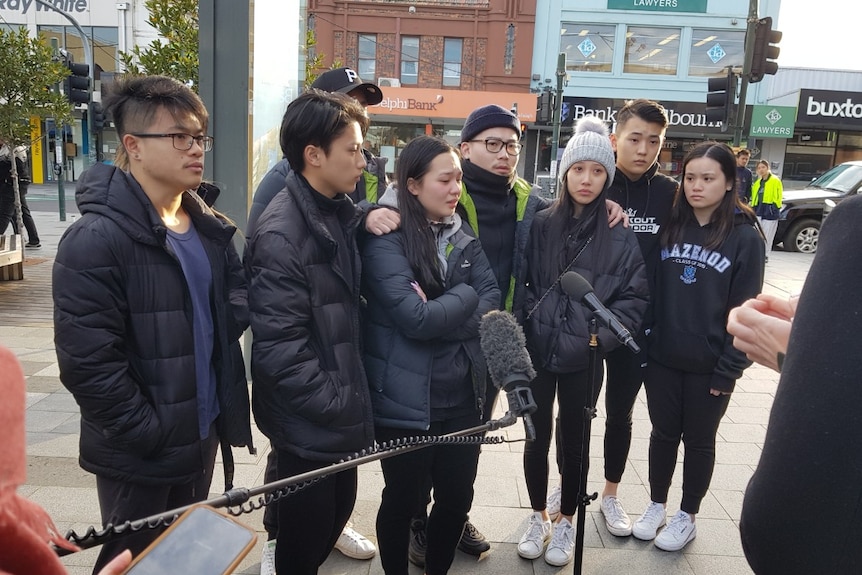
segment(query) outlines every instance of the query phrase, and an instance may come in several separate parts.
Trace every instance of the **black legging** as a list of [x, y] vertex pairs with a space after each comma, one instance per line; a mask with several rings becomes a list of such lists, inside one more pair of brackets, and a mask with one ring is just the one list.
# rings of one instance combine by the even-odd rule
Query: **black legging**
[[[546, 506], [547, 490], [549, 470], [548, 457], [552, 432], [554, 398], [559, 402], [559, 447], [562, 451], [562, 483], [561, 514], [571, 516], [577, 511], [583, 429], [588, 385], [588, 374], [586, 370], [574, 373], [556, 374], [539, 368], [531, 386], [537, 409], [532, 417], [536, 432], [536, 440], [526, 443], [524, 455], [525, 478], [532, 508], [536, 510], [543, 510]], [[595, 385], [591, 405], [595, 403], [601, 388], [601, 367]], [[589, 459], [584, 463], [589, 466]]]
[[634, 354], [623, 345], [606, 355], [607, 380], [605, 390], [605, 404], [606, 418], [604, 444], [604, 469], [605, 479], [612, 483], [620, 483], [625, 469], [632, 438], [632, 416], [637, 397], [644, 379], [647, 357], [645, 337], [637, 338], [642, 351], [638, 354]]
[[[385, 483], [377, 518], [377, 533], [381, 562], [386, 575], [408, 575], [409, 523], [425, 502], [428, 494], [426, 477], [430, 477], [434, 493], [434, 502], [427, 521], [427, 544], [425, 574], [430, 575], [444, 575], [450, 569], [472, 502], [479, 455], [479, 444], [460, 446], [443, 445], [425, 448], [380, 461]], [[439, 422], [432, 422], [427, 435], [440, 435], [480, 425], [479, 413]], [[417, 433], [411, 430], [377, 427], [374, 432], [379, 443]]]
[[715, 440], [719, 424], [729, 404], [730, 395], [713, 396], [709, 392], [713, 374], [694, 374], [670, 368], [651, 360], [646, 372], [646, 386], [650, 418], [653, 428], [650, 436], [649, 459], [649, 477], [652, 501], [666, 503], [677, 459], [680, 440], [684, 443], [683, 473], [681, 510], [691, 514], [698, 513], [700, 504], [708, 489], [715, 465]]
[[[353, 468], [326, 477], [296, 493], [279, 500], [277, 513], [278, 529], [276, 548], [276, 572], [294, 575], [316, 575], [320, 565], [327, 559], [351, 514], [355, 503], [357, 484], [357, 470]], [[326, 462], [306, 460], [280, 449], [277, 453], [278, 478], [284, 478], [328, 466]]]

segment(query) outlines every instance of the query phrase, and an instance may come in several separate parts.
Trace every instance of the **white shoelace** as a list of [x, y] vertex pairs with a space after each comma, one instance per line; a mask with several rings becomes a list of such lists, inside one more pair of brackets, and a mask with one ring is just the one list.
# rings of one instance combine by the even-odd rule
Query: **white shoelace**
[[605, 506], [605, 510], [608, 519], [611, 523], [626, 522], [627, 516], [621, 504], [617, 498], [612, 498], [609, 506]]
[[544, 523], [542, 519], [535, 516], [531, 517], [525, 540], [544, 540], [545, 534]]
[[551, 547], [565, 548], [572, 543], [573, 539], [570, 534], [573, 528], [570, 522], [558, 523], [553, 533], [553, 537], [550, 546]]
[[658, 521], [664, 509], [660, 504], [650, 504], [650, 505], [645, 512], [642, 517], [643, 521], [652, 524]]
[[692, 523], [689, 518], [681, 513], [678, 513], [672, 517], [666, 528], [670, 532], [674, 532], [674, 531], [678, 534], [683, 534], [688, 527]]

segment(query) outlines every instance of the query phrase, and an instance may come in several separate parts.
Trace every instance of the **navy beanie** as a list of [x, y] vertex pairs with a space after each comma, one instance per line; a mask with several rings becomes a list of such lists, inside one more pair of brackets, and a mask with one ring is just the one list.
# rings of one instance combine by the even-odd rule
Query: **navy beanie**
[[469, 115], [461, 131], [461, 142], [468, 142], [487, 129], [499, 127], [512, 128], [516, 133], [519, 140], [521, 136], [521, 127], [519, 119], [510, 111], [498, 105], [488, 105], [476, 109]]

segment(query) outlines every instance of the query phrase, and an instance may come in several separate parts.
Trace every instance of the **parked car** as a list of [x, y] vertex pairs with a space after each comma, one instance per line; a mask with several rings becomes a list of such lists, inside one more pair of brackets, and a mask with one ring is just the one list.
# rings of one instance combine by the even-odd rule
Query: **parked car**
[[780, 213], [774, 245], [782, 244], [785, 251], [808, 253], [816, 253], [820, 229], [824, 216], [824, 209], [829, 210], [828, 200], [833, 206], [843, 199], [862, 192], [862, 161], [851, 161], [837, 165], [815, 179], [802, 190], [785, 190], [783, 194], [783, 205]]

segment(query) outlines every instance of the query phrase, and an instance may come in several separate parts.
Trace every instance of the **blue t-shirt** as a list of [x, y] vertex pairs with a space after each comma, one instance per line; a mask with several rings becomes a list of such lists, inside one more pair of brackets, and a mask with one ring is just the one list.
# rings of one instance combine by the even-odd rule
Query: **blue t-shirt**
[[167, 240], [179, 261], [186, 279], [192, 304], [196, 380], [198, 404], [199, 430], [201, 439], [207, 439], [211, 425], [220, 413], [216, 392], [216, 377], [212, 360], [214, 343], [214, 327], [210, 296], [212, 285], [212, 271], [209, 260], [193, 224], [186, 233], [177, 233], [167, 229]]

